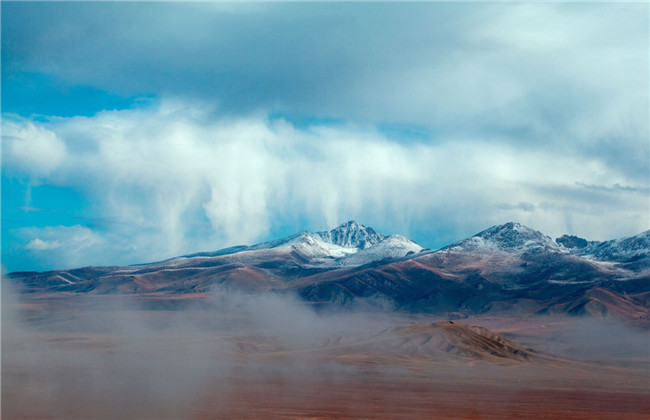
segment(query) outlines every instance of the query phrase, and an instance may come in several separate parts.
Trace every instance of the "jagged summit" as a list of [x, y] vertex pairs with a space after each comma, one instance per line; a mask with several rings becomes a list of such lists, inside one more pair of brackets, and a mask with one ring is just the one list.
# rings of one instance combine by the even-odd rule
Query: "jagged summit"
[[630, 237], [605, 241], [588, 241], [582, 238], [576, 236], [564, 235], [555, 241], [566, 248], [571, 252], [576, 255], [589, 257], [597, 260], [623, 262], [631, 262], [650, 258], [650, 230]]
[[516, 222], [510, 222], [505, 224], [494, 226], [475, 235], [475, 237], [479, 237], [497, 246], [502, 249], [511, 249], [534, 246], [539, 246], [551, 248], [558, 248], [558, 245], [547, 235]]
[[329, 231], [314, 232], [304, 231], [284, 238], [249, 246], [237, 246], [214, 252], [193, 254], [180, 258], [207, 257], [220, 257], [245, 252], [248, 259], [255, 258], [252, 253], [260, 251], [259, 258], [266, 258], [264, 251], [276, 251], [275, 257], [283, 253], [291, 254], [302, 259], [302, 264], [322, 266], [327, 265], [357, 265], [382, 260], [387, 258], [396, 259], [420, 252], [423, 248], [414, 242], [399, 235], [385, 236], [376, 232], [373, 228], [362, 225], [352, 219]]
[[385, 236], [368, 227], [351, 220], [329, 231], [315, 232], [305, 232], [284, 242], [278, 246], [289, 247], [304, 257], [315, 258], [335, 259], [337, 264], [346, 265], [358, 265], [389, 258], [401, 258], [409, 254], [420, 252], [423, 248], [417, 244], [399, 235]]
[[513, 222], [509, 222], [502, 225], [497, 225], [489, 228], [469, 238], [442, 249], [459, 249], [477, 252], [491, 250], [512, 251], [519, 250], [521, 251], [532, 248], [541, 248], [557, 250], [562, 248], [549, 237], [540, 232], [519, 223]]
[[374, 229], [362, 225], [352, 220], [351, 220], [329, 231], [317, 232], [316, 234], [325, 241], [332, 244], [347, 248], [352, 248], [365, 249], [384, 240], [384, 236], [378, 233]]
[[10, 273], [9, 277], [22, 282], [27, 293], [48, 292], [107, 294], [121, 293], [151, 296], [209, 295], [216, 287], [221, 291], [296, 293], [304, 302], [347, 306], [368, 300], [385, 303], [399, 310], [469, 314], [512, 309], [529, 313], [577, 313], [612, 314], [646, 322], [648, 318], [648, 280], [650, 276], [650, 232], [580, 248], [580, 252], [590, 252], [584, 257], [537, 231], [517, 223], [494, 226], [478, 234], [437, 251], [422, 253], [422, 247], [400, 235], [382, 236], [372, 229], [351, 221], [326, 232], [304, 232], [271, 242], [248, 246], [233, 247], [219, 251], [135, 266], [117, 267], [90, 267], [41, 273]]

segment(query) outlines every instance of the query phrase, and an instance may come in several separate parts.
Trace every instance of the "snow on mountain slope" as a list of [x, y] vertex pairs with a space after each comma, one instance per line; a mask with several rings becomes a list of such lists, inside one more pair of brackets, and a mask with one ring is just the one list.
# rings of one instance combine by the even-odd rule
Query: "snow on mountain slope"
[[273, 248], [289, 248], [298, 253], [305, 258], [327, 258], [331, 259], [342, 258], [346, 256], [357, 252], [358, 248], [349, 246], [349, 247], [342, 246], [328, 241], [318, 234], [305, 232], [299, 236], [285, 243]]
[[381, 260], [388, 258], [395, 259], [401, 258], [409, 254], [420, 252], [423, 248], [417, 244], [399, 235], [384, 236], [369, 228], [352, 221], [349, 221], [332, 230], [314, 233], [304, 232], [299, 236], [284, 243], [279, 247], [290, 247], [302, 256], [311, 259], [318, 259], [314, 263], [325, 263], [335, 261], [337, 265], [359, 265]]
[[347, 248], [366, 249], [384, 240], [384, 236], [378, 233], [371, 228], [361, 225], [354, 221], [349, 221], [334, 229], [327, 231], [315, 233], [320, 236], [325, 242]]
[[400, 235], [392, 235], [385, 238], [384, 240], [373, 245], [368, 248], [360, 250], [354, 254], [348, 256], [340, 262], [344, 265], [360, 265], [389, 258], [394, 259], [398, 259], [410, 255], [416, 254], [422, 251], [423, 247], [412, 241]]
[[554, 251], [565, 252], [564, 248], [547, 236], [538, 231], [534, 230], [519, 223], [510, 222], [503, 225], [494, 226], [479, 233], [469, 238], [456, 243], [442, 249], [445, 250], [475, 252], [488, 252], [492, 251], [519, 252], [523, 252], [534, 249], [541, 249]]
[[[56, 292], [83, 294], [154, 294], [162, 296], [202, 296], [214, 290], [262, 293], [273, 291], [293, 291], [304, 301], [352, 306], [357, 299], [374, 299], [404, 310], [470, 314], [504, 310], [531, 311], [555, 310], [565, 313], [619, 313], [632, 318], [647, 317], [650, 260], [647, 256], [650, 232], [619, 240], [590, 244], [577, 239], [557, 243], [541, 233], [516, 223], [495, 226], [440, 250], [423, 252], [419, 245], [399, 235], [385, 236], [354, 222], [348, 222], [328, 232], [304, 232], [274, 241], [251, 246], [243, 246], [150, 264], [124, 267], [90, 267], [41, 273], [10, 273], [10, 277], [22, 283], [27, 293]], [[579, 249], [609, 258], [629, 258], [623, 262], [598, 260], [574, 255], [570, 246], [573, 242], [580, 245]], [[595, 287], [607, 292], [590, 294]]]
[[301, 264], [320, 266], [358, 265], [389, 258], [401, 258], [410, 253], [416, 253], [421, 251], [422, 247], [411, 241], [399, 235], [385, 236], [378, 233], [373, 229], [362, 225], [354, 221], [349, 221], [329, 231], [313, 232], [304, 231], [285, 238], [249, 246], [237, 246], [213, 252], [188, 255], [177, 259], [164, 262], [165, 264], [184, 265], [191, 264], [200, 258], [216, 258], [231, 261], [235, 260], [247, 263], [253, 263], [259, 260], [278, 258], [285, 256], [292, 256], [301, 260]]
[[[414, 257], [415, 262], [462, 277], [469, 281], [486, 281], [491, 285], [516, 293], [520, 293], [521, 297], [551, 299], [555, 293], [564, 293], [568, 290], [607, 284], [619, 291], [627, 290], [631, 291], [638, 290], [635, 282], [650, 272], [650, 258], [643, 256], [643, 252], [648, 253], [648, 246], [643, 244], [649, 235], [645, 233], [633, 238], [607, 242], [614, 250], [624, 249], [628, 252], [639, 252], [641, 257], [632, 261], [617, 262], [604, 260], [605, 250], [600, 244], [597, 248], [601, 252], [592, 258], [586, 258], [575, 254], [561, 243], [554, 242], [546, 235], [517, 223], [507, 223], [502, 225], [492, 227], [471, 237], [434, 252]], [[581, 249], [587, 248], [579, 238], [566, 238], [565, 243], [581, 245]]]
[[556, 239], [556, 242], [567, 248], [572, 254], [593, 259], [602, 261], [623, 262], [629, 262], [650, 257], [650, 230], [638, 234], [630, 237], [601, 242], [597, 241], [590, 241], [574, 236], [565, 235]]

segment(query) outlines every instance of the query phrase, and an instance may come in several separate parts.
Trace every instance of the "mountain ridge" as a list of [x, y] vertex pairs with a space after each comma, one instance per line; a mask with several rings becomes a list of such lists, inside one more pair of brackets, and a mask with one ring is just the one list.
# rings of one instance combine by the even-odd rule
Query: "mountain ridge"
[[[650, 262], [647, 256], [650, 252], [648, 231], [635, 236], [590, 245], [576, 239], [554, 241], [547, 235], [518, 223], [511, 222], [486, 229], [472, 236], [437, 250], [428, 250], [400, 235], [383, 235], [368, 227], [349, 221], [329, 231], [300, 233], [276, 240], [250, 246], [236, 246], [208, 253], [199, 253], [150, 264], [120, 267], [86, 267], [37, 273], [10, 273], [9, 277], [21, 281], [25, 293], [124, 294], [177, 298], [207, 295], [216, 289], [222, 292], [238, 291], [248, 293], [292, 293], [305, 302], [348, 307], [367, 300], [384, 303], [396, 310], [423, 312], [467, 314], [504, 310], [543, 312], [560, 312], [647, 319], [650, 311]], [[587, 256], [584, 250], [597, 250]]]
[[[373, 228], [362, 225], [353, 220], [350, 220], [328, 231], [320, 231], [316, 232], [304, 231], [282, 238], [252, 245], [238, 245], [211, 252], [203, 252], [185, 255], [177, 258], [212, 257], [232, 254], [238, 252], [277, 248], [282, 246], [291, 245], [297, 245], [308, 243], [308, 245], [317, 246], [325, 244], [340, 247], [339, 254], [349, 254], [372, 247], [393, 236], [398, 236], [404, 240], [417, 245], [416, 243], [404, 237], [397, 235], [393, 235], [385, 236], [376, 232]], [[172, 258], [164, 261], [170, 261], [176, 259]], [[323, 244], [318, 244], [321, 240]], [[421, 250], [423, 248], [418, 245]], [[348, 251], [341, 250], [348, 249]]]

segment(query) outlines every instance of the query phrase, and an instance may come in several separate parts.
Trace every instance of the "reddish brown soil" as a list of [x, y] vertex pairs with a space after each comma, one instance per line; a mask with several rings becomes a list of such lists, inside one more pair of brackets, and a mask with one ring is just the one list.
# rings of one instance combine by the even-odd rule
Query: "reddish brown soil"
[[299, 418], [400, 419], [433, 418], [470, 419], [542, 418], [575, 419], [647, 419], [650, 414], [650, 402], [648, 393], [610, 390], [585, 390], [546, 388], [529, 388], [530, 384], [519, 387], [514, 384], [501, 384], [497, 381], [477, 380], [466, 378], [446, 381], [388, 374], [367, 374], [336, 380], [316, 377], [295, 381], [288, 381], [281, 378], [231, 378], [229, 390], [211, 395], [201, 402], [193, 414], [193, 419], [226, 418], [252, 419], [257, 418]]
[[[373, 336], [372, 330], [358, 333], [350, 326], [349, 334], [362, 334], [351, 344], [314, 346], [296, 339], [286, 328], [273, 330], [250, 314], [223, 318], [229, 313], [195, 308], [191, 310], [141, 309], [128, 302], [117, 306], [112, 296], [81, 301], [37, 299], [23, 302], [15, 313], [3, 308], [2, 355], [2, 419], [266, 419], [270, 418], [299, 419], [313, 418], [386, 419], [446, 418], [457, 419], [650, 419], [650, 385], [647, 330], [596, 320], [576, 322], [567, 318], [485, 317], [432, 325], [428, 317], [401, 319], [385, 324], [388, 332]], [[497, 340], [519, 354], [529, 346], [537, 351], [524, 359], [499, 353], [493, 342], [481, 345], [493, 332], [506, 338]], [[456, 339], [458, 333], [467, 338], [480, 329], [463, 327], [463, 323], [491, 329], [471, 342]], [[435, 345], [438, 329], [455, 348]], [[342, 320], [351, 324], [370, 317], [362, 314]], [[298, 322], [288, 328], [307, 335], [312, 327], [302, 330]], [[273, 314], [266, 306], [260, 316]], [[282, 318], [282, 327], [293, 320]], [[296, 311], [296, 319], [307, 313]], [[486, 350], [485, 358], [477, 352]]]

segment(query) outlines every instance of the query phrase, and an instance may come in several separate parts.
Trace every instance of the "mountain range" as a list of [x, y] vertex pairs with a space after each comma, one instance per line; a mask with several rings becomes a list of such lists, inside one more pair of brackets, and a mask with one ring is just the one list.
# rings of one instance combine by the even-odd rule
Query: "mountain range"
[[271, 292], [298, 296], [302, 301], [322, 307], [340, 306], [351, 307], [359, 304], [378, 305], [397, 310], [444, 314], [451, 318], [489, 312], [589, 314], [601, 317], [616, 316], [648, 323], [650, 310], [650, 230], [628, 238], [599, 242], [567, 235], [554, 240], [542, 233], [517, 223], [495, 226], [438, 250], [429, 250], [400, 235], [385, 236], [351, 220], [329, 231], [319, 232], [302, 232], [286, 238], [250, 246], [237, 246], [213, 252], [193, 254], [154, 263], [133, 266], [90, 267], [42, 272], [15, 272], [8, 275], [22, 284], [24, 293], [49, 294], [128, 294], [153, 299], [172, 298], [176, 300], [201, 298], [218, 288], [221, 292], [267, 293]]

